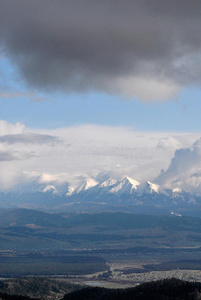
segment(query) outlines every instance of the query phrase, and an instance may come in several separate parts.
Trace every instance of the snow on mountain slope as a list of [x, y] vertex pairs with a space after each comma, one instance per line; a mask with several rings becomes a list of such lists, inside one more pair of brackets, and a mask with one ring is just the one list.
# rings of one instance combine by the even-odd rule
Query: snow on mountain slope
[[110, 178], [104, 181], [98, 185], [98, 187], [99, 189], [104, 188], [111, 188], [111, 186], [113, 186], [117, 184], [117, 180], [110, 177]]
[[169, 189], [161, 187], [158, 185], [149, 181], [142, 183], [140, 183], [132, 178], [126, 177], [121, 180], [117, 180], [111, 177], [99, 182], [93, 178], [87, 178], [86, 180], [76, 187], [72, 186], [67, 182], [62, 182], [59, 177], [54, 181], [50, 176], [50, 180], [42, 181], [40, 177], [38, 177], [21, 187], [20, 192], [16, 191], [11, 191], [9, 196], [4, 195], [0, 198], [7, 197], [13, 204], [18, 198], [21, 202], [25, 197], [27, 200], [27, 194], [32, 194], [30, 197], [34, 203], [48, 203], [48, 205], [56, 205], [54, 206], [73, 204], [80, 203], [84, 204], [91, 203], [102, 203], [112, 205], [147, 205], [160, 207], [172, 204], [177, 206], [186, 204], [187, 205], [194, 205], [199, 201], [196, 194], [189, 194], [179, 188]]
[[181, 198], [183, 196], [183, 192], [181, 188], [173, 188], [172, 191], [171, 197], [174, 198]]
[[[117, 180], [111, 177], [103, 181], [99, 182], [93, 178], [89, 178], [76, 187], [72, 186], [67, 182], [62, 182], [59, 177], [57, 180], [51, 180], [42, 181], [40, 177], [38, 177], [23, 186], [21, 184], [21, 189], [0, 194], [0, 206], [5, 207], [25, 207], [41, 209], [58, 209], [58, 211], [64, 209], [70, 209], [70, 211], [85, 210], [97, 211], [105, 206], [105, 209], [117, 210], [118, 209], [135, 210], [141, 213], [148, 208], [148, 212], [153, 208], [172, 211], [180, 211], [180, 210], [189, 208], [196, 210], [196, 206], [201, 208], [201, 195], [187, 193], [178, 187], [172, 189], [163, 187], [148, 181], [141, 183], [129, 177], [126, 177], [121, 180]], [[28, 198], [31, 200], [27, 203]]]
[[132, 194], [136, 191], [137, 187], [140, 183], [137, 181], [129, 177], [126, 177], [118, 183], [112, 188], [111, 188], [109, 192], [113, 194], [121, 195], [125, 193], [126, 194]]
[[66, 197], [71, 196], [73, 193], [75, 189], [76, 188], [74, 188], [70, 186], [69, 188], [68, 186], [68, 190], [65, 194]]
[[179, 217], [182, 217], [182, 215], [176, 212], [171, 211], [171, 215]]
[[49, 192], [55, 194], [59, 193], [58, 192], [54, 186], [52, 185], [47, 185], [42, 189], [38, 191], [40, 191], [44, 193]]
[[28, 194], [28, 193], [32, 194], [36, 193], [40, 193], [47, 194], [45, 193], [52, 194], [65, 195], [69, 190], [69, 186], [68, 182], [60, 182], [51, 180], [49, 181], [43, 182], [39, 176], [37, 179], [36, 177], [33, 181], [27, 182], [18, 186], [17, 186], [12, 190], [7, 191], [7, 193], [12, 192], [20, 195], [21, 194]]
[[137, 193], [139, 196], [145, 194], [145, 193], [147, 194], [151, 194], [155, 193], [159, 194], [159, 185], [152, 183], [148, 181], [146, 181], [146, 182], [139, 185], [137, 189]]
[[93, 199], [99, 200], [98, 199], [107, 195], [111, 189], [112, 188], [118, 184], [118, 182], [117, 180], [110, 177], [110, 178], [102, 182], [97, 184], [90, 188], [88, 190], [86, 193], [88, 196], [89, 194], [91, 198], [93, 195]]
[[181, 193], [182, 191], [182, 189], [180, 188], [173, 188], [172, 191], [174, 193]]
[[75, 189], [72, 194], [80, 194], [78, 193], [83, 192], [90, 189], [91, 188], [99, 184], [98, 183], [98, 182], [92, 178], [90, 178], [88, 179], [76, 188]]
[[69, 184], [67, 182], [61, 183], [54, 181], [50, 181], [50, 183], [42, 183], [38, 185], [39, 186], [35, 188], [35, 191], [46, 193], [48, 192], [49, 193], [61, 195], [65, 195], [69, 190]]

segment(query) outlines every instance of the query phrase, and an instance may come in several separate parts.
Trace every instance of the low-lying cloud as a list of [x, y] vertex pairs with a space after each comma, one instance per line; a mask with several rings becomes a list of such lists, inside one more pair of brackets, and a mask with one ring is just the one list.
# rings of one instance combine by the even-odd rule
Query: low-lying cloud
[[95, 90], [131, 97], [137, 97], [144, 100], [161, 100], [173, 97], [183, 87], [195, 85], [200, 86], [201, 82], [200, 56], [201, 41], [199, 33], [201, 26], [201, 2], [185, 0], [142, 0], [138, 1], [94, 0], [57, 1], [53, 0], [20, 0], [16, 1], [10, 0], [0, 0], [0, 44], [5, 56], [9, 57], [18, 69], [20, 74], [30, 85], [39, 89], [49, 91], [62, 90], [66, 92], [71, 91], [81, 92]]

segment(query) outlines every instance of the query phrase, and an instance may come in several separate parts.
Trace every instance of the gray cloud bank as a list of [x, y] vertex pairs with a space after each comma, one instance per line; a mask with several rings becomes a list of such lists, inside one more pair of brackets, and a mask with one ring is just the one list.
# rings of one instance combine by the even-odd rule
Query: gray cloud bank
[[34, 152], [27, 152], [19, 150], [10, 150], [8, 151], [0, 151], [0, 162], [12, 161], [19, 160], [29, 159], [35, 157], [35, 156]]
[[136, 96], [144, 100], [155, 99], [165, 99], [173, 96], [180, 88], [190, 85], [196, 85], [200, 86], [201, 82], [200, 54], [201, 44], [200, 30], [201, 26], [201, 2], [185, 0], [129, 0], [125, 1], [113, 0], [102, 1], [92, 0], [58, 0], [20, 0], [16, 1], [10, 0], [0, 0], [0, 41], [4, 54], [9, 56], [18, 68], [21, 74], [30, 85], [43, 90], [85, 91], [92, 90], [104, 91], [129, 97]]
[[0, 143], [15, 144], [15, 143], [32, 144], [47, 144], [45, 143], [52, 144], [59, 143], [62, 141], [57, 137], [49, 135], [38, 134], [34, 133], [24, 133], [22, 134], [13, 134], [0, 136]]

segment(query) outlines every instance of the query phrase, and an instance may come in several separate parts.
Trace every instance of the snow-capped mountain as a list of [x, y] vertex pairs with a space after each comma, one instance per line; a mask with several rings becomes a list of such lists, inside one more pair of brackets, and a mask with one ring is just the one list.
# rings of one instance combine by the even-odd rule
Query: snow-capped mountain
[[140, 184], [139, 182], [129, 177], [125, 177], [124, 179], [116, 183], [109, 191], [110, 193], [115, 194], [119, 196], [124, 194], [128, 194], [131, 195], [135, 193], [137, 189], [137, 188]]
[[90, 178], [88, 179], [76, 188], [74, 190], [72, 194], [78, 194], [87, 190], [99, 184], [98, 183], [98, 182], [92, 178]]
[[105, 191], [109, 190], [110, 188], [115, 186], [118, 182], [118, 181], [110, 177], [111, 178], [107, 179], [99, 184], [98, 187], [98, 189], [103, 189]]
[[171, 213], [170, 214], [177, 217], [182, 217], [182, 215], [176, 212], [171, 211]]
[[79, 195], [79, 194], [83, 196], [84, 194], [90, 196], [90, 198], [94, 197], [94, 199], [106, 197], [116, 196], [119, 197], [123, 195], [134, 195], [140, 183], [137, 181], [129, 177], [126, 177], [121, 180], [117, 180], [113, 178], [109, 178], [99, 183], [91, 178], [90, 181], [87, 181], [74, 190], [73, 194], [71, 195]]
[[42, 182], [40, 177], [34, 179], [33, 181], [23, 185], [10, 192], [16, 192], [20, 194], [29, 193], [41, 193], [45, 194], [48, 193], [57, 194], [61, 196], [72, 197], [70, 196], [78, 195], [82, 196], [85, 194], [96, 194], [107, 195], [105, 194], [120, 196], [126, 195], [135, 196], [141, 196], [147, 194], [161, 194], [165, 191], [169, 194], [176, 195], [181, 194], [182, 190], [179, 188], [175, 188], [172, 190], [165, 190], [161, 189], [159, 185], [148, 181], [141, 183], [134, 179], [127, 176], [120, 180], [115, 179], [111, 177], [99, 182], [93, 178], [88, 178], [77, 186], [71, 186], [68, 182], [64, 182], [54, 181], [53, 180]]
[[60, 211], [65, 209], [73, 211], [80, 210], [89, 211], [92, 209], [96, 211], [100, 209], [107, 210], [109, 206], [111, 210], [119, 210], [123, 209], [129, 211], [135, 211], [144, 213], [146, 207], [149, 213], [154, 208], [163, 210], [176, 211], [180, 212], [179, 208], [183, 209], [185, 207], [194, 209], [200, 207], [201, 211], [201, 195], [190, 194], [177, 187], [173, 189], [165, 189], [159, 186], [158, 184], [148, 181], [140, 183], [132, 178], [128, 177], [118, 180], [111, 177], [107, 177], [99, 181], [93, 178], [88, 178], [76, 187], [72, 186], [67, 182], [53, 181], [53, 180], [41, 182], [41, 178], [36, 178], [31, 182], [24, 186], [22, 186], [20, 191], [11, 191], [7, 193], [0, 193], [0, 207], [21, 207], [43, 209], [56, 209]]
[[157, 194], [159, 193], [159, 189], [160, 189], [159, 185], [152, 183], [148, 181], [146, 181], [146, 182], [139, 185], [137, 189], [137, 192], [139, 196], [143, 195], [144, 194], [150, 194], [157, 193]]
[[55, 194], [59, 193], [58, 192], [54, 186], [52, 185], [47, 185], [42, 189], [38, 191], [40, 191], [44, 193], [49, 192]]
[[[63, 195], [69, 193], [70, 189], [70, 187], [68, 183], [67, 182], [61, 183], [59, 183], [55, 181], [51, 181], [48, 183], [40, 183], [37, 185], [35, 185], [34, 190], [33, 188], [32, 193], [37, 192], [41, 192], [45, 194], [45, 193]], [[26, 190], [26, 192], [30, 192], [28, 191]]]

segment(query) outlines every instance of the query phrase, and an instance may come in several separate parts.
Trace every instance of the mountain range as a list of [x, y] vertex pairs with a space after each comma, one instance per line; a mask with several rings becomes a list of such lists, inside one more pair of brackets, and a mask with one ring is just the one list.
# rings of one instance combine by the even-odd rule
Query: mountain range
[[201, 211], [201, 195], [187, 192], [179, 188], [170, 189], [166, 189], [154, 183], [148, 181], [141, 183], [127, 176], [120, 181], [110, 177], [103, 180], [98, 181], [93, 178], [89, 178], [78, 186], [73, 188], [67, 182], [63, 183], [53, 182], [40, 182], [35, 180], [19, 191], [0, 192], [0, 207], [5, 208], [16, 207], [60, 211], [87, 211], [91, 212], [104, 211], [118, 211], [142, 213], [163, 213], [173, 211], [173, 213], [180, 214], [187, 211], [190, 216], [192, 211], [195, 216]]

